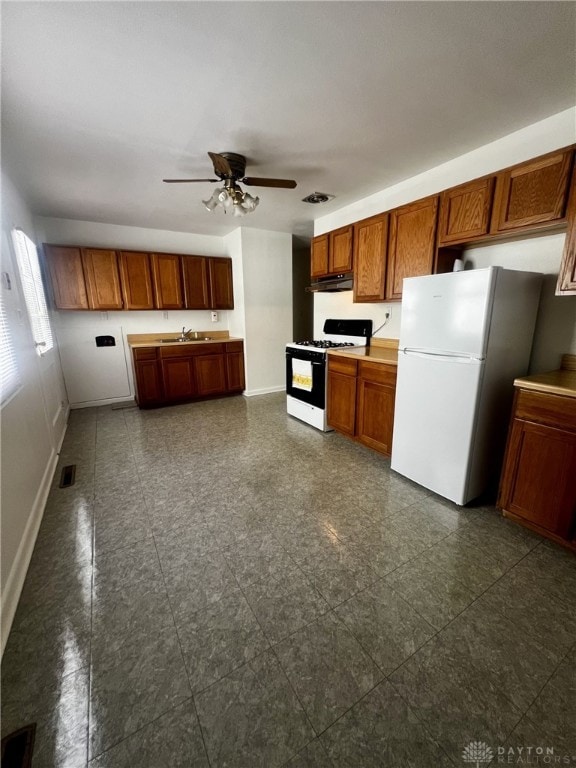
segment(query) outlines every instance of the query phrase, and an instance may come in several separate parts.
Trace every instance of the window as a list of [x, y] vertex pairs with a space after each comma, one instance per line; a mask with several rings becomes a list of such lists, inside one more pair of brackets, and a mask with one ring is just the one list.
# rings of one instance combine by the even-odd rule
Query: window
[[3, 290], [0, 289], [0, 386], [1, 402], [3, 403], [17, 390], [21, 383], [16, 361], [13, 343], [8, 323], [8, 319], [4, 303]]
[[41, 276], [40, 268], [36, 246], [28, 236], [20, 229], [13, 229], [13, 239], [22, 286], [35, 344], [38, 354], [44, 354], [54, 346], [53, 338]]

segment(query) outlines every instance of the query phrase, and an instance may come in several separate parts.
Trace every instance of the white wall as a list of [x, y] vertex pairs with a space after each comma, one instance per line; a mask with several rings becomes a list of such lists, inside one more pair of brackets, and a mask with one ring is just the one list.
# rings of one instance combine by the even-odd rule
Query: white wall
[[[292, 234], [252, 229], [242, 229], [238, 236], [232, 233], [227, 242], [234, 265], [234, 280], [242, 283], [243, 318], [246, 343], [246, 395], [253, 395], [285, 389], [285, 346], [292, 338]], [[237, 325], [239, 316], [235, 316], [230, 328], [241, 330], [241, 326]]]
[[[576, 142], [576, 107], [548, 118], [384, 190], [316, 220], [315, 235], [343, 226], [484, 175]], [[465, 253], [468, 268], [498, 265], [512, 269], [523, 269], [540, 272], [546, 275], [536, 330], [530, 370], [536, 372], [557, 368], [562, 354], [566, 352], [576, 353], [576, 296], [555, 297], [554, 293], [565, 237], [564, 232], [552, 235], [530, 235], [506, 242], [469, 248]], [[327, 317], [357, 317], [373, 319], [375, 330], [384, 320], [384, 313], [389, 305], [392, 309], [392, 315], [386, 326], [375, 335], [381, 337], [400, 338], [401, 303], [353, 304], [351, 291], [334, 294], [314, 294], [314, 332], [316, 337], [321, 334], [323, 322]]]
[[541, 372], [558, 368], [562, 354], [567, 353], [576, 354], [576, 296], [555, 296], [555, 289], [565, 236], [561, 233], [536, 236], [518, 241], [510, 241], [467, 249], [464, 255], [465, 268], [481, 268], [489, 266], [503, 266], [507, 268], [541, 272], [544, 276], [539, 310], [533, 344], [530, 368], [530, 372]]
[[9, 273], [12, 289], [8, 291], [3, 282], [2, 290], [22, 384], [13, 397], [1, 407], [1, 606], [2, 610], [1, 645], [3, 650], [15, 611], [41, 520], [45, 502], [57, 459], [57, 453], [64, 435], [67, 416], [67, 405], [57, 349], [40, 359], [36, 353], [19, 280], [10, 234], [13, 227], [21, 227], [31, 238], [35, 238], [32, 217], [25, 203], [7, 176], [2, 175], [2, 228], [1, 271]]

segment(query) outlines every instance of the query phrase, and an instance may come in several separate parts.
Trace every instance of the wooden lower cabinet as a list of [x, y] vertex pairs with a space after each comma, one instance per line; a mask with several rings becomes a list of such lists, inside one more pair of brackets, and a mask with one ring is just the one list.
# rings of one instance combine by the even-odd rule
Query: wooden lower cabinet
[[240, 392], [244, 390], [245, 386], [244, 356], [243, 347], [243, 342], [231, 342], [226, 344], [226, 389], [230, 392]]
[[152, 407], [161, 404], [164, 399], [161, 372], [159, 362], [158, 353], [156, 348], [137, 348], [133, 350], [134, 369], [136, 385], [136, 394], [139, 407]]
[[330, 426], [375, 450], [386, 455], [391, 454], [395, 396], [396, 366], [383, 363], [364, 360], [357, 361], [347, 358], [328, 357], [327, 419]]
[[329, 369], [327, 395], [327, 403], [328, 423], [335, 429], [350, 436], [355, 436], [356, 412], [356, 398], [357, 382], [356, 375], [351, 375], [333, 370]]
[[201, 398], [242, 392], [244, 388], [244, 367], [243, 342], [235, 341], [230, 343], [215, 344], [171, 345], [167, 347], [141, 347], [133, 349], [133, 356], [137, 404], [142, 408], [173, 404]]
[[193, 358], [175, 358], [163, 359], [161, 363], [162, 377], [164, 389], [165, 401], [172, 401], [187, 400], [193, 398], [197, 393], [195, 382]]
[[500, 486], [498, 505], [506, 515], [554, 540], [576, 548], [576, 398], [521, 389], [516, 391], [512, 418]]
[[391, 455], [394, 413], [396, 378], [396, 366], [362, 360], [359, 362], [356, 431], [358, 440], [369, 447], [386, 455]]
[[196, 382], [196, 395], [203, 396], [225, 393], [226, 389], [226, 363], [224, 354], [205, 354], [194, 357], [194, 370]]

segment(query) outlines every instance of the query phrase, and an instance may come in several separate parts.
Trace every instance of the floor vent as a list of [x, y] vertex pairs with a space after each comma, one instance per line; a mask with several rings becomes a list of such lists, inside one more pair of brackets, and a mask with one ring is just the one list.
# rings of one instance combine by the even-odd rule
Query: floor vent
[[1, 764], [2, 768], [30, 768], [32, 761], [36, 724], [32, 723], [4, 737], [1, 742]]
[[76, 465], [67, 465], [62, 469], [59, 487], [64, 488], [74, 485], [75, 479]]

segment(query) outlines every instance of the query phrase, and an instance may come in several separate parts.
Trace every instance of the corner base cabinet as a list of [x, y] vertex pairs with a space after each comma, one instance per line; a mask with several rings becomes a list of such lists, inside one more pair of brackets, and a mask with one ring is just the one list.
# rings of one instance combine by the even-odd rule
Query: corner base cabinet
[[197, 343], [163, 346], [137, 347], [133, 349], [133, 362], [137, 404], [141, 408], [157, 407], [199, 399], [241, 393], [245, 387], [243, 342], [236, 340], [228, 342], [224, 339], [217, 343]]
[[391, 454], [397, 366], [363, 359], [356, 360], [329, 354], [328, 361], [327, 413], [328, 424], [336, 430], [387, 456]]
[[576, 397], [519, 388], [515, 391], [514, 405], [498, 499], [498, 505], [505, 515], [557, 542], [576, 550]]

